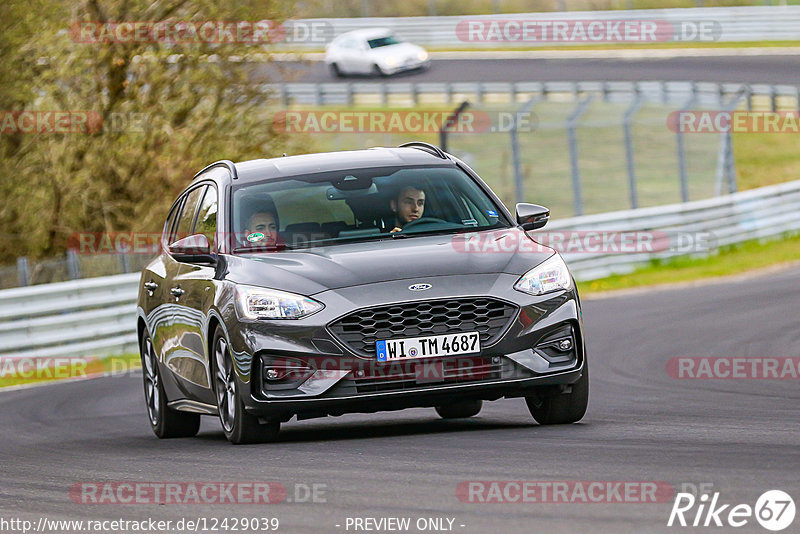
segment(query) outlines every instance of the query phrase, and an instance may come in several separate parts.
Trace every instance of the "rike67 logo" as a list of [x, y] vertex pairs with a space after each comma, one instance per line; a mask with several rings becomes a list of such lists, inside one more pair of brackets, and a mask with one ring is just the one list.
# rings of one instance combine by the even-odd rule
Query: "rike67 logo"
[[793, 523], [796, 511], [795, 504], [791, 496], [782, 490], [769, 490], [762, 494], [756, 501], [755, 505], [722, 503], [719, 492], [714, 492], [712, 496], [705, 492], [698, 497], [690, 493], [677, 493], [668, 521], [667, 526], [694, 527], [729, 527], [738, 528], [749, 524], [753, 519], [764, 528], [771, 531], [782, 531]]

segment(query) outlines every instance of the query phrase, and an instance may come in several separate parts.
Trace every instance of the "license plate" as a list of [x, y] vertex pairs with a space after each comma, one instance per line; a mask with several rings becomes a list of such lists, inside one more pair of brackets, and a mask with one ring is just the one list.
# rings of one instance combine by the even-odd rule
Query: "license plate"
[[480, 351], [479, 332], [474, 332], [398, 339], [380, 340], [376, 342], [377, 361], [393, 361], [400, 360], [476, 353]]

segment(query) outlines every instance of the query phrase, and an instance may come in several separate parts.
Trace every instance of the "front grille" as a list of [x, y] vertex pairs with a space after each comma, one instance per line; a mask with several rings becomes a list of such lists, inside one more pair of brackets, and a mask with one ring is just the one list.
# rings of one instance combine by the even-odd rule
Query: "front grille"
[[333, 322], [329, 326], [331, 333], [357, 354], [370, 357], [376, 354], [376, 341], [381, 340], [477, 331], [480, 335], [480, 347], [486, 347], [497, 340], [516, 313], [517, 306], [492, 298], [482, 297], [478, 298], [448, 299], [425, 301], [421, 301], [370, 308], [356, 311]]
[[476, 357], [456, 357], [449, 359], [440, 359], [436, 358], [398, 362], [394, 362], [390, 364], [372, 363], [370, 367], [364, 370], [361, 377], [357, 375], [353, 380], [358, 394], [395, 391], [445, 385], [459, 384], [500, 379], [503, 367], [500, 358]]

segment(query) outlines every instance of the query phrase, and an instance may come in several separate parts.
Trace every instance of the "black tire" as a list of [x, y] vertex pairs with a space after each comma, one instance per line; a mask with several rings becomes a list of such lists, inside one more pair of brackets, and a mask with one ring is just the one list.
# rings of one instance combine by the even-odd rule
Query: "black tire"
[[481, 411], [483, 401], [479, 400], [468, 400], [435, 407], [437, 414], [444, 419], [467, 418], [477, 415]]
[[585, 414], [588, 405], [589, 393], [589, 386], [588, 363], [586, 363], [581, 376], [578, 381], [571, 385], [571, 391], [567, 393], [557, 391], [553, 394], [531, 397], [526, 397], [526, 402], [530, 412], [536, 422], [542, 425], [569, 424], [581, 420]]
[[154, 434], [161, 439], [195, 436], [199, 430], [200, 424], [200, 414], [182, 412], [172, 409], [167, 406], [168, 399], [165, 393], [156, 355], [149, 335], [145, 333], [142, 337], [140, 348], [140, 353], [142, 364], [145, 401], [147, 408], [149, 421]]
[[280, 421], [275, 421], [262, 424], [257, 417], [247, 413], [240, 398], [240, 385], [237, 379], [229, 349], [228, 342], [221, 327], [218, 326], [214, 335], [212, 347], [212, 355], [214, 366], [214, 388], [219, 414], [219, 419], [226, 437], [232, 444], [245, 444], [269, 442], [275, 440], [279, 433]]
[[339, 64], [333, 63], [330, 66], [330, 70], [332, 75], [336, 78], [343, 78], [344, 76], [338, 65]]

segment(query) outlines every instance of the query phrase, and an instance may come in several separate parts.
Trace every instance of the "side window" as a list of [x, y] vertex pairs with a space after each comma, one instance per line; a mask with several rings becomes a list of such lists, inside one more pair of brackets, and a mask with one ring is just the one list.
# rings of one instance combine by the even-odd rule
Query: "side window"
[[177, 230], [170, 240], [170, 244], [190, 235], [192, 230], [198, 205], [207, 186], [201, 186], [190, 191], [186, 196], [177, 226]]
[[217, 223], [217, 213], [218, 209], [217, 194], [216, 188], [212, 186], [207, 186], [205, 195], [199, 208], [197, 219], [193, 233], [205, 235], [208, 239], [213, 251], [216, 245], [215, 238]]
[[172, 231], [174, 227], [176, 218], [180, 212], [181, 204], [180, 200], [174, 204], [174, 205], [169, 214], [165, 223], [164, 228], [162, 234], [162, 243], [165, 245], [171, 243], [171, 239]]

